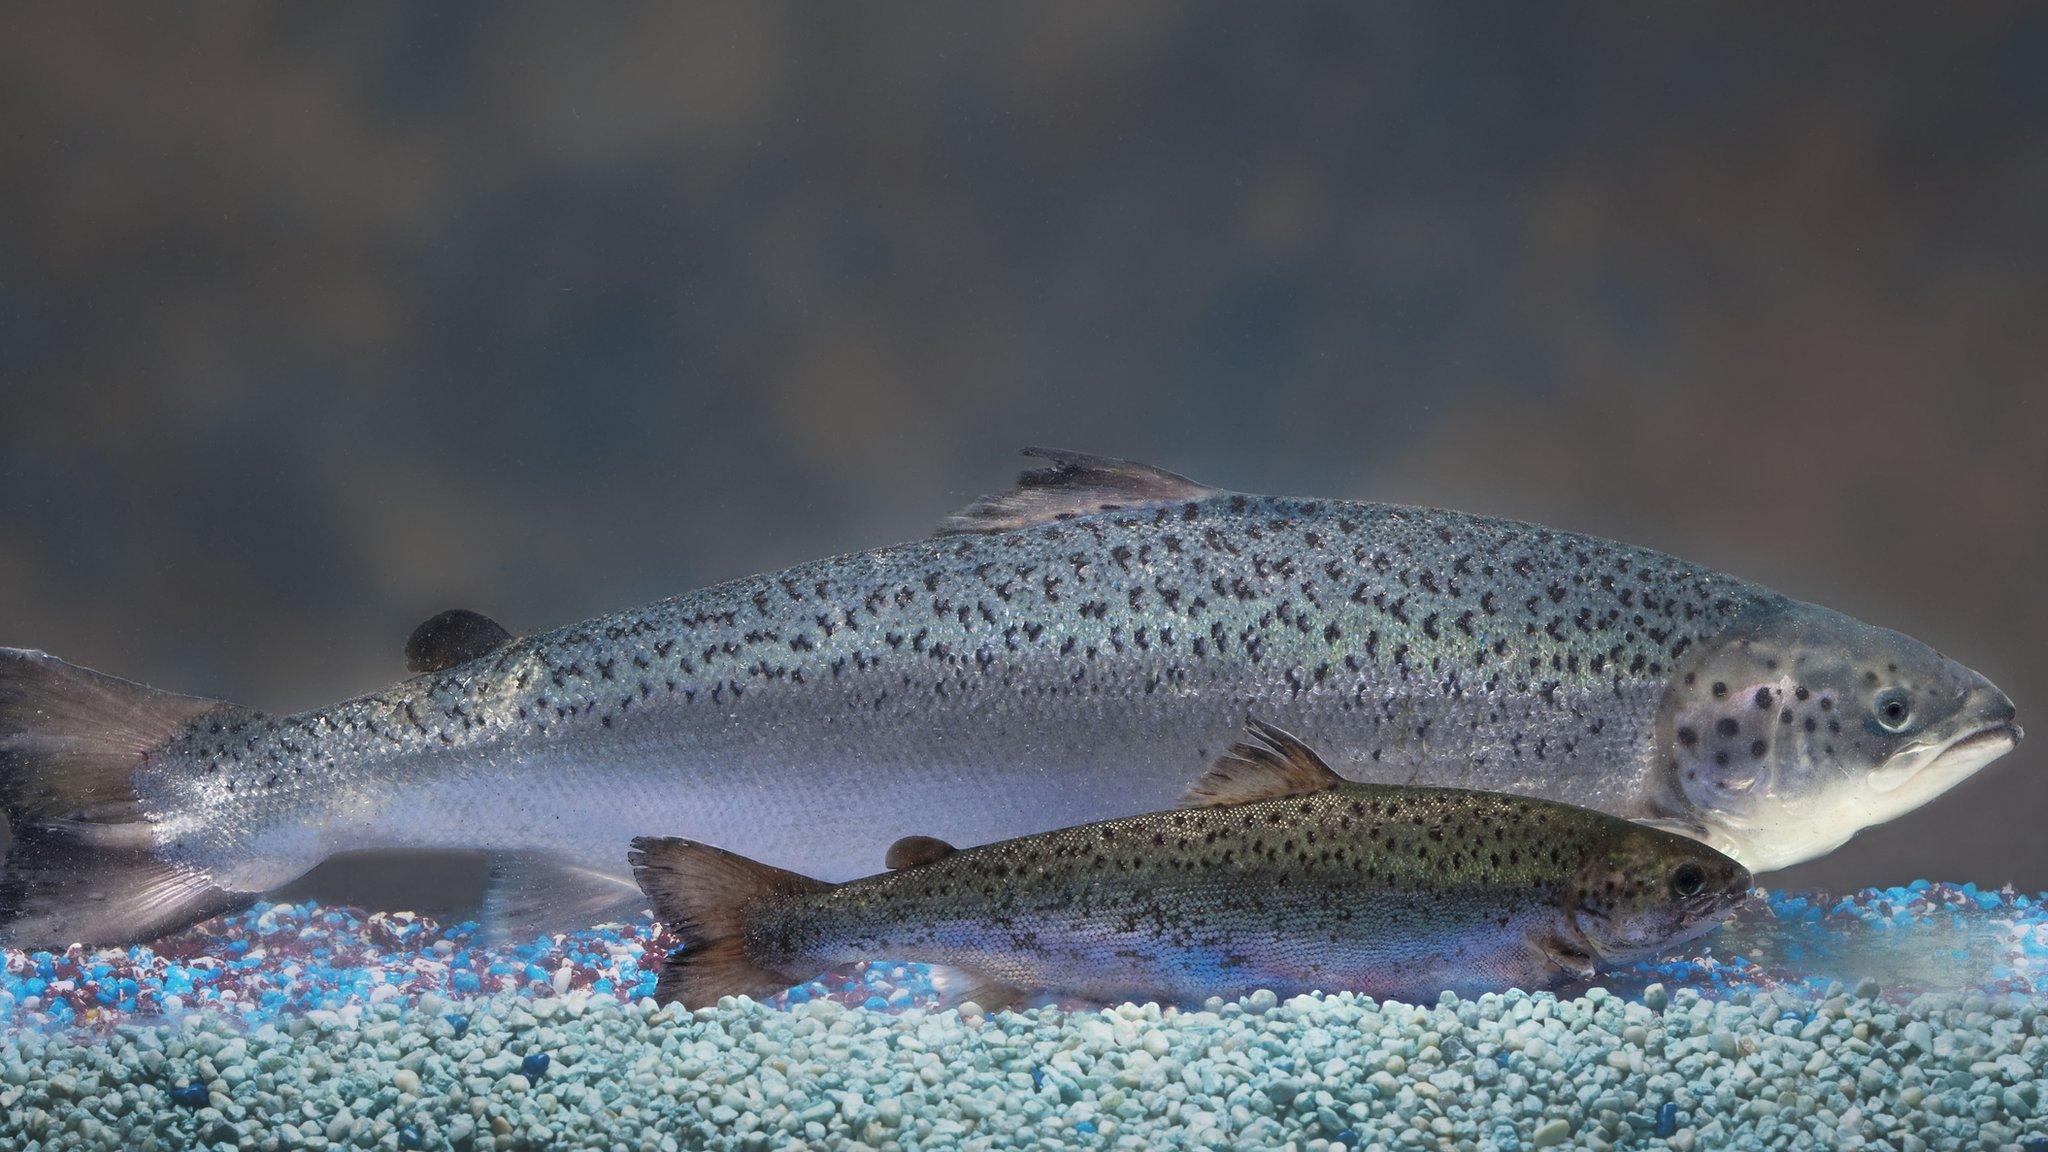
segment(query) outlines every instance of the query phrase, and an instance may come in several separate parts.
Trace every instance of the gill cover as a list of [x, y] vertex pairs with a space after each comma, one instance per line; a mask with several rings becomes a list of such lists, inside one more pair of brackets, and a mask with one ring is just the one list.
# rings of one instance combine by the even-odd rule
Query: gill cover
[[1749, 895], [1752, 874], [1735, 860], [1692, 839], [1651, 829], [1633, 828], [1611, 838], [1578, 871], [1569, 903], [1573, 928], [1599, 957], [1611, 963], [1649, 955], [1703, 934], [1724, 919]]
[[1673, 677], [1657, 725], [1667, 776], [1654, 823], [1701, 838], [1758, 871], [1785, 867], [1832, 851], [1864, 827], [1892, 819], [1925, 803], [2010, 748], [2019, 739], [2011, 702], [1988, 680], [1905, 635], [1868, 625], [1819, 606], [1783, 599], [1759, 604]]

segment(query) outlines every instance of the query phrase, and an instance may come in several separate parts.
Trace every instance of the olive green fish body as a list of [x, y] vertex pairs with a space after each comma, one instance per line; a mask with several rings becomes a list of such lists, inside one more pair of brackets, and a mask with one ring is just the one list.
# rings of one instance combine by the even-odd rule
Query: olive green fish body
[[1109, 1000], [1154, 996], [1183, 1000], [1269, 989], [1282, 993], [1349, 988], [1391, 998], [1551, 983], [1562, 973], [1530, 939], [1575, 936], [1568, 909], [1576, 872], [1609, 829], [1588, 824], [1577, 811], [1485, 794], [1353, 784], [1326, 793], [1225, 808], [1174, 811], [1090, 825], [965, 851], [923, 867], [873, 877], [788, 902], [756, 925], [769, 967], [822, 970], [860, 959], [892, 957], [968, 969], [1003, 985]]
[[[1709, 928], [1748, 887], [1746, 869], [1697, 842], [1579, 808], [1523, 797], [1448, 789], [1334, 782], [1305, 794], [1110, 820], [955, 852], [923, 864], [830, 887], [788, 886], [747, 905], [739, 931], [747, 963], [788, 983], [861, 959], [913, 960], [964, 970], [989, 987], [1106, 1000], [1157, 998], [1183, 1002], [1269, 989], [1282, 993], [1347, 989], [1400, 1000], [1549, 984]], [[642, 864], [643, 884], [665, 921], [695, 920]], [[673, 985], [684, 999], [773, 987], [774, 980], [715, 988]], [[641, 843], [641, 857], [712, 852], [677, 840]], [[1674, 895], [1670, 885], [1683, 868], [1694, 891]], [[692, 949], [685, 945], [679, 974], [688, 972]]]

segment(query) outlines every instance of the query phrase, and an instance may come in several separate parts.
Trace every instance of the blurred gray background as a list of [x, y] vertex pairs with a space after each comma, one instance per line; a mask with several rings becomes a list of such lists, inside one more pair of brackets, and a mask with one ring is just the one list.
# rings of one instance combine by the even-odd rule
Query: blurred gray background
[[[2048, 404], [2048, 8], [2015, 4], [1608, 7], [1481, 5], [1266, 8], [1152, 4], [925, 7], [471, 4], [313, 5], [10, 5], [0, 28], [0, 639], [158, 685], [283, 710], [319, 704], [395, 680], [410, 626], [455, 604], [534, 630], [764, 568], [911, 537], [1015, 471], [1019, 444], [1046, 443], [1145, 459], [1233, 488], [1434, 504], [1521, 517], [1652, 545], [1915, 634], [1993, 677], [2034, 727], [2048, 726]], [[2046, 732], [1954, 794], [1778, 881], [1846, 887], [1925, 876], [2048, 889]], [[331, 865], [298, 889], [447, 909], [469, 898], [473, 863]]]

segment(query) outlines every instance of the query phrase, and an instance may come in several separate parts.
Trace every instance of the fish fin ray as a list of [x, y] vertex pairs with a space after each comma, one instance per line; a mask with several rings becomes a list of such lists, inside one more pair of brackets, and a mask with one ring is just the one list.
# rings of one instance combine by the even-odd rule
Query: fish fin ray
[[1527, 945], [1551, 965], [1569, 977], [1581, 980], [1591, 979], [1596, 973], [1596, 959], [1583, 944], [1573, 940], [1562, 932], [1531, 929], [1523, 936]]
[[648, 902], [629, 874], [612, 873], [584, 866], [556, 854], [541, 852], [493, 852], [480, 922], [486, 940], [522, 943], [541, 937], [576, 931], [601, 923], [622, 922], [636, 917]]
[[158, 859], [149, 848], [113, 846], [51, 830], [32, 828], [16, 835], [8, 851], [4, 878], [0, 878], [0, 915], [6, 918], [0, 933], [10, 947], [61, 950], [73, 943], [105, 945], [155, 939], [226, 912], [248, 906], [259, 894], [219, 889], [200, 870]]
[[711, 1004], [726, 995], [763, 997], [797, 985], [828, 966], [820, 963], [806, 971], [803, 957], [760, 956], [750, 947], [746, 932], [757, 903], [767, 899], [827, 892], [833, 885], [770, 866], [711, 846], [684, 839], [635, 837], [628, 859], [641, 890], [652, 903], [656, 919], [679, 938], [681, 946], [666, 958], [657, 984], [656, 999], [662, 1003], [679, 1002], [691, 1010]]
[[[1631, 818], [1631, 822], [1641, 826], [1673, 833], [1701, 843], [1739, 861], [1746, 855], [1754, 859], [1755, 853], [1741, 839], [1724, 831], [1709, 827], [1701, 820], [1672, 816], [1642, 815]], [[1857, 829], [1851, 829], [1833, 843], [1819, 849], [1815, 854], [1823, 855], [1841, 847], [1856, 834]]]
[[932, 985], [937, 995], [934, 1011], [956, 1009], [963, 1004], [973, 1002], [985, 1012], [991, 1013], [1015, 1007], [1024, 1001], [1029, 994], [1026, 989], [977, 970], [951, 965], [932, 965]]
[[1003, 532], [1100, 513], [1201, 501], [1220, 491], [1166, 470], [1131, 461], [1048, 448], [1024, 448], [1023, 455], [1049, 461], [1049, 466], [1025, 470], [1012, 488], [982, 498], [948, 518], [936, 534], [949, 535]]
[[62, 949], [72, 943], [110, 945], [151, 939], [252, 901], [255, 894], [218, 888], [198, 869], [161, 858], [150, 818], [136, 791], [136, 773], [154, 753], [207, 713], [235, 710], [222, 702], [165, 692], [66, 663], [41, 652], [0, 647], [0, 795], [11, 833], [0, 883], [0, 943], [10, 947]]
[[1336, 786], [1344, 781], [1309, 746], [1285, 731], [1257, 719], [1248, 719], [1245, 726], [1251, 740], [1232, 744], [1190, 788], [1181, 801], [1180, 807], [1209, 807], [1242, 804], [1308, 794]]
[[1674, 817], [1654, 816], [1638, 816], [1632, 818], [1631, 822], [1639, 826], [1670, 832], [1698, 841], [1707, 842], [1711, 834], [1699, 821]]
[[900, 870], [929, 864], [954, 854], [957, 850], [951, 843], [933, 837], [914, 835], [900, 838], [888, 847], [885, 857], [885, 867], [891, 870]]
[[484, 657], [512, 643], [514, 638], [508, 630], [488, 617], [468, 609], [450, 609], [434, 615], [415, 628], [404, 645], [408, 671], [416, 673], [438, 672]]

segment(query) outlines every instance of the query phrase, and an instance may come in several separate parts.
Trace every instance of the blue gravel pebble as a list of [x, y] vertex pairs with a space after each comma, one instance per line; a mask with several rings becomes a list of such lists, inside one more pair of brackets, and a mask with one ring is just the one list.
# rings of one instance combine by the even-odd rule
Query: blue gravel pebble
[[1654, 1136], [1660, 1138], [1669, 1138], [1676, 1134], [1678, 1106], [1672, 1102], [1666, 1102], [1659, 1109], [1653, 1131]]
[[399, 1144], [401, 1148], [410, 1149], [419, 1149], [423, 1147], [424, 1141], [424, 1135], [417, 1126], [407, 1125], [400, 1128], [398, 1135]]
[[168, 1093], [172, 1102], [183, 1107], [196, 1109], [209, 1105], [210, 1093], [206, 1085], [196, 1081], [172, 1087]]
[[551, 1061], [550, 1055], [542, 1051], [526, 1055], [521, 1063], [521, 1073], [531, 1082], [537, 1082], [547, 1074]]
[[454, 1035], [458, 1039], [466, 1035], [470, 1025], [469, 1017], [462, 1014], [452, 1014], [445, 1018], [450, 1026]]

